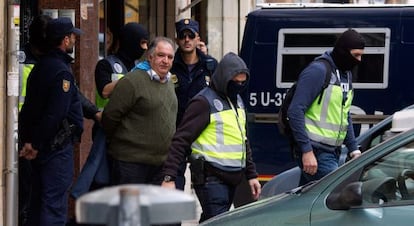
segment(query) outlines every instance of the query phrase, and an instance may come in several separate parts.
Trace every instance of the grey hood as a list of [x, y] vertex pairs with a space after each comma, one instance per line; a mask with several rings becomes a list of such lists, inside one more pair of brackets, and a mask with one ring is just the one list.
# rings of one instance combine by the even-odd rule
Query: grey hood
[[211, 83], [212, 88], [220, 94], [228, 97], [227, 88], [229, 81], [233, 79], [233, 77], [239, 73], [246, 73], [247, 77], [247, 83], [250, 77], [249, 70], [244, 61], [239, 56], [232, 52], [228, 52], [219, 63], [215, 71], [212, 76]]

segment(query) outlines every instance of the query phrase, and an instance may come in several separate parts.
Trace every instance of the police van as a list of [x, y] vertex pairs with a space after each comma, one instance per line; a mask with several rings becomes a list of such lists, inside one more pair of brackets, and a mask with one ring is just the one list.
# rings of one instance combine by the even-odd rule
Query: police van
[[248, 14], [244, 34], [240, 55], [245, 61], [251, 73], [249, 86], [244, 96], [248, 112], [248, 133], [253, 153], [253, 157], [260, 175], [259, 180], [265, 181], [283, 171], [297, 166], [291, 156], [287, 139], [279, 133], [277, 125], [278, 120], [277, 115], [287, 90], [297, 79], [302, 69], [317, 56], [332, 48], [338, 36], [348, 28], [353, 28], [363, 35], [366, 41], [365, 53], [362, 58], [362, 62], [354, 72], [353, 85], [355, 92], [353, 104], [351, 111], [357, 135], [394, 112], [414, 103], [414, 34], [414, 5], [396, 5], [310, 4], [264, 4], [258, 9]]

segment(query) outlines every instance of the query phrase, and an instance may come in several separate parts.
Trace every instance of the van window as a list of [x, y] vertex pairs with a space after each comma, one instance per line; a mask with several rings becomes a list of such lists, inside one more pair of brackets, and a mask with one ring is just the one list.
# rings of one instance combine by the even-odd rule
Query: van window
[[[316, 57], [328, 50], [332, 49], [338, 36], [346, 30], [343, 28], [319, 28], [321, 29], [309, 28], [297, 29], [279, 29], [278, 40], [276, 78], [276, 86], [279, 88], [289, 88], [297, 79], [301, 71]], [[354, 73], [353, 84], [353, 88], [376, 89], [386, 89], [388, 85], [389, 51], [390, 41], [390, 28], [354, 28], [366, 39], [366, 45], [361, 64]]]

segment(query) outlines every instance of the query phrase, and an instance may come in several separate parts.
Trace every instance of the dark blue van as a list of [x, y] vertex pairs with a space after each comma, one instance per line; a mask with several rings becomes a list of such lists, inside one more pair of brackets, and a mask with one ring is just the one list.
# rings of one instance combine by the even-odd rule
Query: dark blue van
[[248, 90], [245, 96], [245, 100], [248, 110], [248, 132], [255, 162], [262, 181], [266, 181], [275, 175], [296, 165], [291, 156], [287, 140], [279, 132], [277, 125], [277, 113], [288, 88], [296, 81], [299, 74], [304, 67], [317, 56], [332, 48], [338, 35], [348, 28], [354, 28], [363, 35], [367, 43], [362, 62], [355, 73], [354, 80], [355, 95], [351, 111], [356, 129], [357, 135], [394, 112], [414, 103], [414, 31], [414, 6], [404, 5], [372, 5], [368, 6], [356, 5], [276, 5], [268, 4], [248, 14], [244, 34], [240, 55], [245, 61], [251, 72], [251, 77]]

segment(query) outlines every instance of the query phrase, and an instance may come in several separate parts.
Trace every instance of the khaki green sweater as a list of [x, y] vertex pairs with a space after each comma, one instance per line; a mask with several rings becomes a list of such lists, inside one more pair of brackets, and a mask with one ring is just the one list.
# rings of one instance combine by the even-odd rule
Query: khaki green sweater
[[127, 74], [118, 82], [103, 112], [102, 122], [107, 137], [108, 145], [108, 153], [114, 158], [121, 161], [142, 163], [154, 165], [160, 165], [165, 161], [171, 140], [176, 128], [177, 101], [172, 81], [161, 83], [155, 80], [151, 80], [149, 76], [145, 71], [140, 70], [136, 70]]

